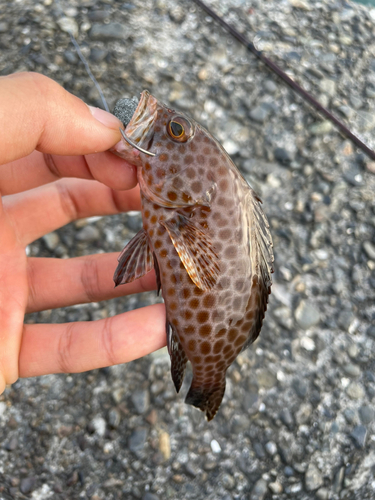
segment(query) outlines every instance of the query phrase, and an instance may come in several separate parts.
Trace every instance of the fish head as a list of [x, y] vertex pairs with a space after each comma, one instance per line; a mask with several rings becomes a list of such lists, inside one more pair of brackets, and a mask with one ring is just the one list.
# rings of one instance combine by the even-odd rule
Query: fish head
[[[132, 117], [126, 128], [121, 156], [138, 167], [138, 178], [143, 194], [152, 201], [166, 207], [173, 207], [193, 205], [199, 204], [209, 206], [216, 192], [216, 184], [221, 172], [227, 170], [230, 159], [221, 146], [203, 127], [183, 113], [174, 110], [159, 102], [145, 90]], [[126, 138], [130, 139], [133, 145], [126, 142]]]

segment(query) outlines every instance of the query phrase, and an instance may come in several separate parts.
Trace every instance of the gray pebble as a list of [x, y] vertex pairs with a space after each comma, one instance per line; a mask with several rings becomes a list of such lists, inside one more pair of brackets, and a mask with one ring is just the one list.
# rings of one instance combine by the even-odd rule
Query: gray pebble
[[51, 232], [43, 236], [43, 238], [42, 238], [48, 249], [52, 251], [53, 250], [59, 245], [60, 241], [59, 235], [55, 232]]
[[78, 62], [78, 58], [76, 53], [69, 50], [65, 50], [67, 51], [64, 51], [64, 58], [67, 63], [72, 64], [77, 64]]
[[128, 27], [124, 25], [117, 22], [106, 24], [94, 24], [90, 31], [90, 38], [94, 40], [106, 41], [115, 40], [119, 40], [123, 41], [127, 39], [130, 33]]
[[142, 500], [159, 500], [159, 496], [156, 495], [152, 493], [148, 492], [147, 492], [142, 496]]
[[91, 429], [102, 438], [105, 434], [106, 430], [106, 422], [104, 418], [100, 417], [95, 417], [95, 418], [91, 420], [90, 424], [89, 424]]
[[277, 452], [277, 444], [272, 441], [270, 441], [266, 443], [265, 448], [267, 452], [270, 456], [274, 456]]
[[373, 407], [366, 404], [365, 404], [360, 407], [358, 412], [361, 420], [362, 424], [367, 425], [371, 423], [374, 419], [375, 411]]
[[306, 330], [307, 329], [319, 323], [320, 319], [320, 315], [318, 310], [309, 302], [302, 300], [297, 308], [295, 312], [295, 318], [300, 327]]
[[276, 84], [273, 80], [267, 79], [264, 83], [264, 90], [268, 93], [273, 94], [277, 91], [277, 87], [278, 88]]
[[264, 123], [268, 117], [270, 113], [270, 112], [269, 108], [263, 105], [260, 105], [251, 110], [250, 114], [250, 118], [256, 122], [260, 123]]
[[281, 147], [277, 147], [274, 151], [274, 155], [276, 160], [280, 161], [282, 163], [288, 163], [293, 161], [295, 157], [295, 150]]
[[134, 406], [134, 407], [138, 414], [142, 414], [146, 413], [149, 408], [150, 400], [149, 391], [147, 390], [142, 390], [134, 392], [131, 396], [131, 400]]
[[108, 50], [104, 49], [100, 49], [95, 47], [91, 49], [90, 56], [90, 60], [97, 63], [100, 62], [102, 62], [106, 57], [108, 53]]
[[108, 417], [108, 421], [110, 426], [115, 429], [118, 428], [119, 425], [121, 420], [121, 416], [119, 411], [115, 408], [112, 408], [109, 413]]
[[5, 448], [8, 451], [14, 451], [18, 446], [18, 441], [17, 437], [14, 436], [6, 443]]
[[91, 225], [86, 225], [78, 232], [77, 232], [75, 236], [78, 241], [88, 243], [93, 242], [99, 239], [100, 237], [100, 233], [99, 229], [95, 226]]
[[6, 33], [9, 29], [9, 25], [5, 21], [1, 21], [0, 24], [0, 33]]
[[34, 490], [36, 483], [36, 477], [28, 477], [23, 479], [22, 478], [20, 485], [20, 489], [21, 493], [25, 494], [29, 494], [30, 493]]
[[354, 363], [346, 363], [343, 365], [343, 369], [346, 375], [352, 378], [356, 378], [360, 376], [361, 372], [361, 370], [358, 366], [353, 364]]
[[320, 471], [318, 469], [313, 463], [310, 463], [306, 471], [305, 476], [305, 484], [307, 491], [313, 491], [317, 489], [321, 486], [323, 485], [323, 478]]
[[363, 244], [363, 248], [369, 259], [375, 261], [375, 245], [370, 241], [365, 241]]
[[289, 409], [287, 408], [283, 408], [280, 413], [279, 416], [280, 420], [288, 427], [292, 427], [294, 423], [293, 417]]
[[350, 326], [352, 323], [354, 319], [354, 314], [350, 311], [344, 310], [340, 312], [337, 322], [338, 326], [344, 330], [344, 331], [348, 331]]
[[107, 10], [101, 9], [103, 10], [92, 10], [88, 12], [88, 17], [90, 21], [95, 22], [100, 22], [104, 21], [109, 15], [111, 13]]
[[364, 448], [366, 443], [367, 431], [366, 427], [363, 425], [356, 425], [350, 435], [352, 437], [357, 448]]
[[356, 382], [351, 382], [348, 387], [347, 386], [346, 392], [351, 399], [356, 400], [360, 400], [364, 398], [365, 392], [361, 384], [360, 384]]
[[250, 496], [250, 500], [262, 500], [264, 499], [268, 489], [267, 483], [264, 479], [260, 478], [255, 484], [251, 492]]
[[133, 452], [138, 453], [142, 451], [145, 445], [146, 444], [148, 431], [144, 428], [140, 428], [136, 430], [135, 430], [129, 439], [129, 449]]

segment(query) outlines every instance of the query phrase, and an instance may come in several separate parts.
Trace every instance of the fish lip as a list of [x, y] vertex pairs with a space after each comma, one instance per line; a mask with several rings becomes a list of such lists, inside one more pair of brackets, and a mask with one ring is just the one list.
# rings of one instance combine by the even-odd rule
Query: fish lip
[[[157, 114], [157, 100], [145, 89], [141, 94], [139, 102], [135, 111], [130, 121], [125, 129], [126, 136], [134, 143], [142, 147], [146, 140], [152, 133], [153, 125], [155, 122]], [[141, 166], [142, 164], [139, 150], [136, 149], [130, 145], [123, 139], [111, 150], [117, 155], [136, 166]]]

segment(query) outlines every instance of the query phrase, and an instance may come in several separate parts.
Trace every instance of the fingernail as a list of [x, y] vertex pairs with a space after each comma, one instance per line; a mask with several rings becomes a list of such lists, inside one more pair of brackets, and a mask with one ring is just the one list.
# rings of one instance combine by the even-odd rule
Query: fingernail
[[115, 116], [108, 112], [99, 108], [91, 106], [88, 106], [93, 117], [99, 121], [101, 123], [107, 127], [118, 130], [122, 125], [121, 121], [116, 118]]

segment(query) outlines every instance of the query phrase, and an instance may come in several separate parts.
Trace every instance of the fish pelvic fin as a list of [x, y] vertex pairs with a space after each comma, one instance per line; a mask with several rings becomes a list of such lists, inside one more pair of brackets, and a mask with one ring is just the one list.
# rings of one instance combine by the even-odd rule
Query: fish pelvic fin
[[183, 380], [186, 366], [188, 359], [175, 331], [172, 325], [167, 321], [166, 325], [167, 337], [167, 344], [168, 350], [171, 360], [171, 376], [177, 392], [178, 393], [181, 387]]
[[219, 383], [211, 386], [198, 385], [193, 378], [192, 383], [185, 400], [185, 403], [195, 406], [205, 413], [208, 421], [212, 420], [216, 414], [221, 404], [225, 390], [225, 375]]
[[154, 258], [148, 242], [148, 237], [145, 230], [141, 229], [130, 241], [121, 252], [118, 258], [118, 262], [119, 262], [113, 277], [116, 287], [121, 284], [129, 283], [143, 276], [154, 268]]
[[176, 214], [173, 218], [166, 220], [160, 222], [168, 232], [172, 242], [188, 274], [197, 287], [205, 291], [209, 290], [216, 284], [220, 271], [218, 256], [215, 251], [214, 246], [209, 235], [205, 232], [203, 227], [199, 227], [182, 214]]

